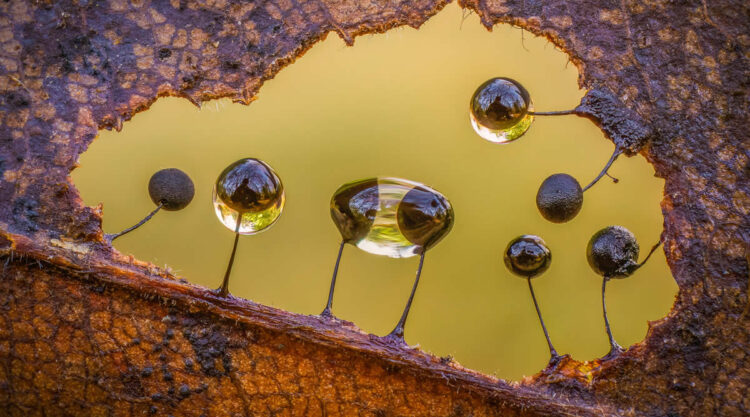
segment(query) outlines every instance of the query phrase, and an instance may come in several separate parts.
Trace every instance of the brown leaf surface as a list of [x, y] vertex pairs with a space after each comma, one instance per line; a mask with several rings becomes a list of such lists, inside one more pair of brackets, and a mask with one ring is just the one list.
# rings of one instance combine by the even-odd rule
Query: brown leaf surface
[[0, 289], [0, 415], [164, 415], [187, 416], [260, 415], [715, 415], [738, 416], [750, 414], [750, 318], [748, 314], [748, 274], [750, 141], [747, 134], [750, 8], [744, 1], [689, 2], [613, 2], [464, 0], [461, 4], [476, 11], [487, 26], [506, 21], [546, 37], [565, 50], [581, 72], [580, 84], [590, 90], [578, 111], [594, 119], [614, 142], [646, 156], [666, 183], [663, 203], [665, 253], [680, 290], [671, 315], [652, 325], [646, 339], [615, 360], [580, 363], [570, 359], [519, 384], [510, 384], [460, 367], [454, 363], [362, 333], [352, 325], [289, 313], [236, 298], [220, 299], [207, 290], [181, 282], [158, 268], [120, 255], [103, 240], [100, 212], [84, 206], [67, 174], [100, 128], [117, 128], [160, 96], [178, 95], [196, 102], [226, 96], [248, 104], [263, 83], [332, 30], [351, 44], [356, 35], [383, 31], [402, 24], [418, 26], [442, 7], [445, 1], [287, 0], [247, 2], [220, 0], [30, 2], [14, 0], [0, 3], [0, 254], [4, 263]]

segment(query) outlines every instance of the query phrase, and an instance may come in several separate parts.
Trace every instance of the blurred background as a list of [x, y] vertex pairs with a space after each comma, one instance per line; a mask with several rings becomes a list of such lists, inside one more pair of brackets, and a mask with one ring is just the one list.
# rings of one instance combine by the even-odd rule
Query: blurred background
[[[600, 306], [601, 278], [592, 272], [585, 259], [586, 242], [597, 229], [613, 224], [625, 226], [639, 238], [642, 256], [659, 239], [663, 219], [659, 208], [664, 181], [653, 176], [653, 169], [642, 157], [620, 158], [609, 172], [620, 179], [619, 185], [606, 178], [586, 193], [583, 209], [574, 221], [564, 224], [547, 223], [536, 210], [535, 197], [539, 185], [550, 174], [562, 172], [575, 176], [583, 186], [593, 179], [613, 152], [613, 145], [592, 122], [576, 116], [538, 117], [524, 137], [507, 145], [491, 144], [475, 134], [469, 122], [468, 102], [476, 87], [493, 76], [507, 76], [525, 85], [538, 112], [575, 108], [584, 92], [577, 87], [577, 69], [548, 41], [503, 24], [488, 32], [474, 15], [465, 16], [457, 5], [450, 5], [419, 29], [399, 28], [385, 34], [359, 37], [351, 49], [333, 34], [263, 86], [256, 102], [247, 107], [224, 100], [205, 103], [200, 110], [184, 99], [164, 98], [125, 124], [121, 133], [105, 130], [82, 156], [72, 177], [87, 205], [103, 204], [105, 232], [114, 233], [135, 223], [155, 207], [146, 193], [149, 177], [157, 170], [173, 166], [187, 172], [197, 185], [193, 203], [180, 212], [162, 212], [140, 229], [115, 241], [117, 250], [166, 267], [195, 284], [215, 288], [220, 284], [231, 250], [233, 232], [220, 224], [213, 211], [210, 192], [218, 174], [229, 164], [242, 157], [257, 157], [272, 165], [285, 184], [287, 204], [278, 223], [259, 235], [241, 237], [229, 290], [235, 295], [301, 314], [319, 314], [324, 306], [340, 237], [328, 213], [331, 194], [344, 182], [375, 176], [394, 176], [421, 182], [442, 192], [454, 205], [456, 220], [452, 232], [427, 254], [423, 274], [406, 328], [406, 341], [439, 356], [451, 355], [465, 366], [514, 381], [544, 368], [549, 355], [525, 281], [509, 274], [502, 263], [502, 253], [508, 242], [519, 234], [537, 234], [547, 241], [553, 255], [552, 267], [533, 283], [556, 350], [585, 361], [609, 352]], [[397, 259], [375, 256], [348, 245], [344, 250], [334, 302], [333, 314], [377, 335], [387, 334], [398, 320], [412, 285], [419, 258]], [[608, 308], [615, 338], [625, 347], [644, 339], [648, 321], [666, 316], [677, 290], [660, 249], [649, 263], [628, 280], [615, 280], [608, 285]]]

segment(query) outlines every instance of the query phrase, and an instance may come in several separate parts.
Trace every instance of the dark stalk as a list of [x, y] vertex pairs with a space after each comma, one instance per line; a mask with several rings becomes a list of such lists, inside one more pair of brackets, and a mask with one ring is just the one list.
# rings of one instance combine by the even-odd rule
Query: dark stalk
[[619, 179], [615, 177], [614, 177], [607, 172], [604, 174], [611, 179], [614, 183], [618, 183], [619, 181]]
[[[605, 175], [609, 175], [607, 171], [615, 161], [619, 155], [623, 152], [620, 148], [616, 147], [611, 157], [603, 169], [595, 179], [581, 190], [585, 192], [595, 184]], [[617, 182], [620, 181], [613, 178], [613, 181]]]
[[223, 281], [221, 285], [217, 290], [219, 296], [226, 297], [229, 293], [228, 288], [229, 278], [232, 268], [235, 257], [238, 241], [240, 235], [239, 230], [243, 213], [238, 213], [235, 230], [235, 237], [233, 247], [228, 265], [225, 274]]
[[632, 274], [639, 269], [649, 260], [652, 255], [661, 244], [661, 240], [651, 248], [651, 249], [643, 261], [639, 263], [634, 263], [634, 262], [630, 264], [624, 269], [628, 276]]
[[138, 228], [151, 219], [163, 206], [165, 202], [160, 202], [156, 208], [138, 223], [118, 233], [114, 234], [110, 234], [106, 236], [110, 243], [117, 238], [130, 232]]
[[331, 311], [332, 307], [332, 303], [336, 281], [339, 265], [344, 247], [345, 243], [342, 239], [339, 247], [338, 254], [336, 260], [332, 278], [330, 288], [328, 299], [325, 309], [323, 311], [320, 315], [324, 317], [331, 317], [333, 316]]
[[556, 350], [554, 348], [549, 335], [541, 314], [533, 288], [531, 280], [532, 277], [527, 277], [527, 280], [532, 299], [540, 322], [542, 328], [549, 347], [551, 357], [550, 362], [554, 361], [560, 357]]
[[623, 348], [616, 342], [613, 336], [607, 314], [605, 296], [606, 285], [610, 278], [605, 276], [603, 279], [602, 290], [602, 305], [606, 331], [608, 335], [610, 346], [611, 347], [610, 352], [603, 358], [606, 359], [611, 358], [623, 352]]
[[401, 317], [395, 328], [385, 337], [392, 338], [396, 338], [402, 341], [404, 340], [404, 328], [407, 318], [419, 281], [422, 269], [425, 256], [425, 251], [423, 251], [421, 255], [416, 277], [411, 293]]
[[656, 250], [661, 244], [661, 241], [659, 241], [653, 246], [652, 247], [647, 255], [644, 260], [640, 262], [637, 266], [639, 268], [643, 266], [649, 259]]
[[549, 116], [566, 115], [577, 114], [575, 110], [575, 109], [571, 110], [557, 111], [537, 112], [531, 111], [527, 114], [538, 116]]

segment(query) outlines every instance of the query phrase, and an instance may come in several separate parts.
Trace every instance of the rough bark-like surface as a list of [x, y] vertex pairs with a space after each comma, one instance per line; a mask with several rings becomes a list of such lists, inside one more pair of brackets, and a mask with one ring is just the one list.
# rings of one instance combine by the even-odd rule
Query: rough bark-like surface
[[135, 113], [146, 109], [159, 95], [179, 95], [196, 102], [225, 96], [248, 104], [262, 84], [332, 30], [349, 42], [356, 36], [406, 24], [418, 26], [444, 6], [445, 1], [286, 0], [246, 2], [222, 0], [199, 2], [190, 0], [33, 3], [20, 0], [0, 3], [0, 255], [5, 266], [0, 281], [0, 415], [351, 415], [747, 415], [750, 411], [750, 326], [748, 256], [750, 196], [750, 143], [747, 132], [750, 26], [750, 5], [742, 1], [693, 2], [466, 0], [461, 3], [477, 12], [486, 25], [507, 21], [547, 37], [566, 51], [581, 71], [580, 83], [592, 91], [579, 109], [597, 122], [616, 144], [645, 155], [665, 181], [663, 242], [667, 259], [680, 289], [670, 316], [652, 325], [646, 340], [612, 361], [580, 363], [569, 359], [519, 384], [510, 384], [464, 369], [454, 363], [363, 333], [352, 326], [285, 312], [238, 299], [221, 300], [205, 289], [182, 282], [155, 267], [121, 256], [103, 240], [100, 212], [84, 206], [67, 175], [100, 128], [118, 128]]

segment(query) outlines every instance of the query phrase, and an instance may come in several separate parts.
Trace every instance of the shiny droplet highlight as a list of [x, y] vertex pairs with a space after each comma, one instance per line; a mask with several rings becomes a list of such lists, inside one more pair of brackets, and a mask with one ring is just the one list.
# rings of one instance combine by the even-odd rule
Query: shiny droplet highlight
[[369, 253], [397, 258], [410, 257], [421, 253], [437, 244], [450, 230], [453, 224], [453, 210], [448, 200], [440, 193], [422, 184], [397, 178], [371, 178], [345, 184], [336, 191], [331, 201], [331, 215], [342, 236], [343, 240]]
[[491, 79], [480, 85], [472, 97], [470, 103], [470, 118], [472, 126], [479, 136], [493, 143], [507, 143], [519, 138], [529, 129], [534, 117], [530, 112], [534, 109], [528, 91], [518, 82], [509, 78], [499, 77]]
[[505, 251], [504, 260], [506, 267], [514, 274], [526, 278], [531, 278], [540, 275], [548, 269], [551, 263], [551, 253], [544, 240], [537, 236], [533, 235], [522, 235], [512, 240], [508, 245]]
[[[237, 161], [229, 166], [219, 175], [213, 190], [213, 202], [216, 215], [224, 226], [233, 231], [237, 230], [238, 234], [249, 235], [259, 233], [274, 224], [278, 219], [283, 209], [285, 201], [285, 194], [283, 184], [272, 168], [262, 161], [252, 158], [245, 158]], [[237, 229], [237, 218], [241, 219]]]

